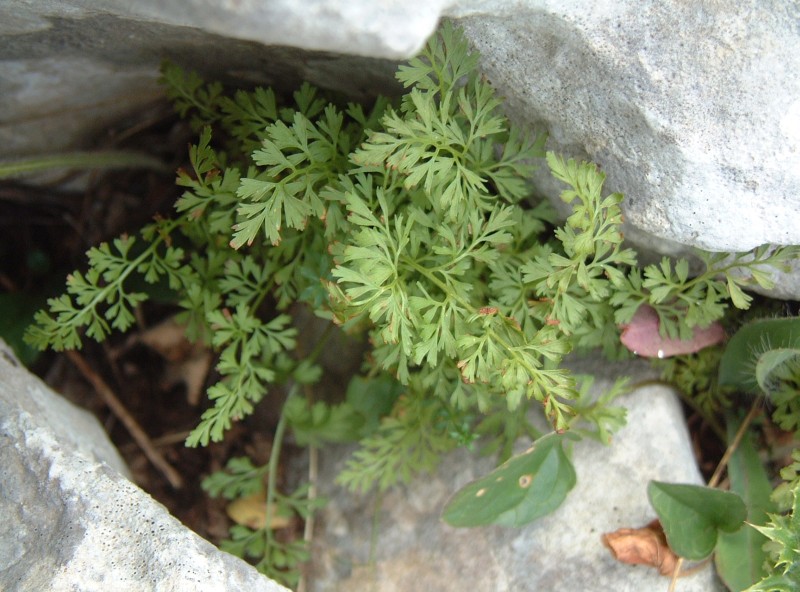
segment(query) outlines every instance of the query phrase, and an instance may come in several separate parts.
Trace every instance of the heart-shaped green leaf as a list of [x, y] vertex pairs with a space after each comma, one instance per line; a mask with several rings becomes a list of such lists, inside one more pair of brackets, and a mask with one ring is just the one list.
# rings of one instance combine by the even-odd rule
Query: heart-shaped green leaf
[[747, 515], [745, 504], [737, 494], [701, 486], [682, 484], [674, 484], [652, 481], [648, 486], [648, 496], [653, 507], [658, 515], [671, 548], [680, 556], [692, 560], [700, 560], [709, 555], [717, 544], [718, 531], [733, 532], [741, 527]]
[[[715, 562], [718, 573], [730, 590], [743, 590], [766, 576], [764, 565], [767, 555], [763, 548], [767, 538], [753, 527], [747, 525], [733, 533], [720, 532], [715, 554]], [[764, 525], [767, 520], [767, 512], [776, 510], [770, 499], [772, 488], [765, 470], [752, 439], [751, 434], [747, 432], [730, 458], [728, 469], [732, 491], [740, 495], [748, 508], [747, 520], [751, 524]], [[727, 421], [729, 443], [733, 440], [741, 422], [730, 416]]]
[[492, 524], [519, 527], [552, 511], [559, 506], [576, 482], [575, 471], [562, 446], [564, 439], [578, 440], [576, 435], [551, 433], [537, 440], [532, 448], [524, 453], [513, 457], [490, 473], [459, 490], [448, 503], [443, 514], [443, 519], [450, 525], [460, 527], [471, 527]]

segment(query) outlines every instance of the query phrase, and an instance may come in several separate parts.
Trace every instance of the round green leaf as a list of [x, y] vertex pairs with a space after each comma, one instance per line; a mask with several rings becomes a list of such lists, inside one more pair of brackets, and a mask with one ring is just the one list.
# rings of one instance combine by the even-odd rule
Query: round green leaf
[[733, 532], [741, 527], [747, 515], [745, 504], [737, 494], [701, 486], [684, 484], [674, 484], [652, 481], [648, 486], [648, 496], [653, 507], [658, 515], [671, 548], [680, 556], [692, 560], [699, 560], [708, 556], [717, 544], [718, 531]]
[[450, 525], [460, 527], [471, 527], [492, 524], [507, 526], [521, 526], [552, 511], [559, 506], [576, 482], [575, 472], [562, 447], [564, 439], [577, 439], [576, 435], [551, 433], [537, 440], [532, 448], [521, 454], [513, 457], [490, 473], [459, 490], [448, 503], [443, 514], [443, 519]]

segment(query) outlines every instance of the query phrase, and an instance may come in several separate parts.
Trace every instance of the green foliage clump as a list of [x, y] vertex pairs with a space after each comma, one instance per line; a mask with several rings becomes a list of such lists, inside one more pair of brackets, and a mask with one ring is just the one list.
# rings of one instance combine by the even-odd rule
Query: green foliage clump
[[[770, 514], [768, 524], [754, 527], [770, 540], [765, 546], [770, 555], [769, 569], [770, 574], [748, 589], [747, 592], [790, 592], [800, 589], [800, 481], [795, 474], [794, 479], [789, 482], [786, 491], [790, 500], [789, 512], [785, 514]], [[794, 455], [796, 460], [800, 462], [800, 454], [796, 451]]]
[[[732, 452], [728, 466], [732, 493], [745, 502], [748, 510], [747, 525], [732, 533], [722, 533], [715, 549], [718, 573], [731, 590], [765, 591], [798, 589], [798, 559], [798, 524], [796, 516], [797, 473], [800, 462], [795, 462], [780, 473], [786, 482], [772, 490], [764, 465], [746, 432], [759, 406], [756, 399], [746, 421], [741, 423], [735, 419], [732, 400], [728, 395], [733, 392], [764, 396], [773, 423], [796, 436], [800, 422], [800, 321], [797, 317], [778, 317], [753, 320], [740, 326], [726, 344], [663, 362], [664, 376], [683, 386], [688, 399], [718, 430], [716, 419], [724, 409]], [[701, 522], [705, 518], [727, 511], [723, 506], [715, 504], [703, 510], [707, 515], [698, 520], [691, 509], [676, 507], [666, 514], [659, 513], [671, 546], [677, 550], [674, 539], [688, 532], [682, 525]], [[800, 451], [794, 450], [793, 459], [800, 460]], [[775, 506], [785, 514], [773, 514]], [[669, 524], [678, 535], [669, 533]]]
[[[134, 321], [133, 309], [148, 298], [148, 290], [133, 287], [136, 276], [154, 288], [169, 288], [191, 338], [207, 342], [218, 352], [218, 381], [208, 392], [212, 404], [186, 442], [193, 447], [221, 440], [232, 422], [244, 418], [276, 385], [290, 387], [269, 466], [259, 469], [237, 460], [225, 474], [205, 481], [210, 493], [232, 497], [253, 491], [267, 478], [267, 499], [284, 511], [307, 516], [315, 504], [301, 501], [304, 489], [286, 497], [277, 491], [276, 464], [284, 429], [309, 446], [356, 439], [362, 443], [339, 478], [352, 491], [387, 488], [435, 465], [444, 452], [488, 435], [491, 448], [507, 458], [517, 436], [540, 437], [530, 422], [529, 407], [535, 401], [557, 432], [579, 426], [605, 441], [623, 420], [623, 411], [610, 407], [621, 386], [594, 403], [560, 362], [570, 350], [602, 347], [608, 354], [621, 355], [617, 325], [629, 321], [639, 306], [648, 303], [658, 312], [664, 333], [683, 336], [722, 317], [729, 302], [746, 309], [750, 300], [740, 287], [753, 282], [769, 288], [768, 266], [779, 266], [798, 254], [796, 249], [759, 250], [733, 255], [698, 253], [706, 271], [690, 279], [686, 260], [638, 268], [634, 251], [623, 246], [621, 194], [603, 194], [604, 175], [596, 166], [544, 153], [545, 135], [529, 138], [512, 126], [459, 31], [446, 23], [419, 56], [400, 68], [397, 77], [407, 91], [396, 104], [379, 98], [370, 109], [325, 96], [306, 83], [288, 102], [269, 89], [229, 92], [166, 63], [162, 79], [179, 115], [189, 118], [200, 138], [189, 152], [190, 168], [178, 171], [177, 184], [185, 189], [171, 218], [158, 218], [135, 237], [123, 237], [88, 251], [88, 270], [69, 275], [66, 292], [38, 314], [27, 340], [39, 348], [77, 348], [85, 335], [100, 342], [113, 330], [126, 331]], [[302, 356], [292, 314], [299, 304], [368, 341], [372, 347], [344, 402], [332, 404], [303, 398], [297, 385], [319, 390], [318, 350]], [[292, 583], [305, 552], [300, 543], [280, 543], [269, 529], [259, 533], [240, 525], [226, 548], [255, 559], [260, 569], [280, 580]], [[544, 156], [551, 173], [567, 186], [560, 199], [572, 206], [572, 214], [553, 232], [555, 213], [545, 202], [531, 204], [527, 182], [535, 163]], [[555, 479], [571, 479], [568, 466]]]
[[308, 560], [309, 553], [304, 541], [283, 541], [278, 539], [270, 525], [275, 517], [289, 518], [295, 516], [306, 519], [317, 509], [324, 504], [324, 500], [309, 498], [307, 485], [303, 485], [291, 494], [286, 495], [274, 490], [275, 458], [271, 458], [269, 463], [260, 467], [254, 466], [248, 457], [230, 459], [224, 471], [217, 472], [203, 480], [202, 487], [212, 497], [223, 497], [229, 500], [242, 498], [264, 492], [269, 482], [274, 485], [268, 493], [263, 526], [253, 527], [242, 524], [234, 525], [230, 531], [230, 539], [222, 542], [221, 549], [240, 557], [253, 559], [257, 569], [266, 575], [289, 586], [296, 586], [299, 580], [297, 566]]

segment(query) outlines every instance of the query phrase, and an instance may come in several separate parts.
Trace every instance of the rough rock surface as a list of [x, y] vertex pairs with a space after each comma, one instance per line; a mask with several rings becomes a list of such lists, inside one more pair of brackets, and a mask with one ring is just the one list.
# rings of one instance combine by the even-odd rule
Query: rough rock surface
[[[181, 0], [137, 2], [82, 0], [28, 2], [23, 0], [9, 0], [0, 4], [0, 159], [79, 148], [127, 116], [144, 117], [141, 112], [163, 103], [163, 91], [157, 83], [159, 63], [165, 58], [208, 77], [242, 85], [271, 85], [292, 91], [306, 80], [322, 87], [342, 91], [357, 99], [398, 91], [393, 76], [396, 64], [383, 58], [414, 53], [436, 27], [437, 3], [428, 1], [417, 15], [406, 20], [396, 17], [401, 3], [259, 2], [185, 2]], [[371, 6], [361, 19], [349, 18], [362, 4]], [[259, 30], [258, 43], [250, 40], [255, 30]], [[383, 22], [378, 19], [379, 9], [386, 9]], [[395, 32], [377, 36], [376, 29]], [[319, 35], [326, 28], [331, 35]], [[403, 23], [409, 23], [405, 35]]]
[[150, 17], [159, 22], [193, 26], [225, 36], [256, 41], [265, 45], [278, 45], [364, 56], [403, 59], [418, 52], [437, 25], [440, 15], [449, 0], [353, 0], [341, 1], [319, 0], [241, 0], [237, 2], [209, 2], [205, 0], [182, 0], [167, 2], [160, 0], [140, 0], [135, 3], [118, 0], [106, 3], [116, 10]]
[[[347, 458], [348, 449], [324, 450], [321, 461], [321, 494], [331, 500], [316, 524], [312, 592], [435, 590], [439, 592], [519, 592], [551, 590], [579, 590], [583, 592], [634, 592], [666, 590], [670, 582], [651, 568], [618, 564], [601, 543], [601, 534], [622, 528], [643, 526], [655, 517], [646, 494], [647, 483], [652, 480], [701, 484], [680, 406], [674, 392], [663, 385], [641, 386], [620, 401], [629, 409], [627, 426], [616, 434], [610, 447], [586, 439], [577, 444], [572, 457], [579, 480], [563, 505], [552, 514], [520, 529], [493, 527], [454, 530], [439, 519], [443, 507], [454, 490], [493, 469], [493, 461], [458, 452], [445, 458], [435, 475], [421, 477], [406, 487], [385, 493], [378, 512], [376, 547], [369, 549], [376, 501], [371, 497], [355, 496], [330, 483]], [[725, 590], [710, 565], [696, 575], [680, 579], [680, 592], [721, 592]], [[630, 375], [640, 380], [653, 373], [639, 364], [616, 365], [582, 369], [608, 378], [594, 383], [598, 393], [609, 386], [613, 374]], [[367, 565], [372, 551], [376, 563]]]
[[126, 467], [95, 419], [54, 393], [18, 363], [8, 347], [0, 339], [0, 517], [0, 589], [9, 592], [146, 592], [158, 590], [180, 592], [279, 592], [287, 589], [269, 580], [241, 560], [222, 552], [183, 526], [159, 504], [123, 476]]
[[[609, 188], [626, 193], [624, 208], [629, 224], [663, 238], [716, 251], [744, 251], [765, 243], [800, 244], [800, 35], [800, 4], [791, 0], [751, 0], [733, 3], [705, 3], [670, 1], [565, 0], [560, 2], [492, 0], [485, 2], [461, 1], [449, 9], [465, 28], [466, 35], [482, 53], [485, 72], [509, 102], [510, 109], [520, 121], [547, 126], [551, 149], [597, 161], [608, 174]], [[554, 194], [551, 182], [541, 179], [542, 188]]]

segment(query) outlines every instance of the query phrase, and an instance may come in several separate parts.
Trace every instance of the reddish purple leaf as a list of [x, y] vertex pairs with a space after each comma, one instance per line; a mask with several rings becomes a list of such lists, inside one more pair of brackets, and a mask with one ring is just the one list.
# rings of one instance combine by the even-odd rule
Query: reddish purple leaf
[[628, 325], [623, 325], [623, 329], [620, 339], [623, 345], [638, 356], [664, 358], [679, 355], [693, 353], [720, 342], [724, 339], [724, 330], [717, 321], [707, 327], [701, 328], [695, 327], [692, 339], [686, 340], [663, 338], [659, 333], [659, 319], [655, 310], [648, 305], [641, 305]]

